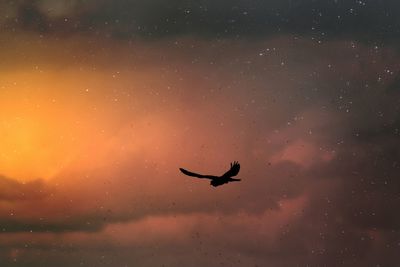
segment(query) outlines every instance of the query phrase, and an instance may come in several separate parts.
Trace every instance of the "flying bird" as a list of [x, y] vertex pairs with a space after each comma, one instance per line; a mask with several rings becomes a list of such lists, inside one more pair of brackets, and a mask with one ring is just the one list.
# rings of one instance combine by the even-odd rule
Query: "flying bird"
[[199, 178], [211, 179], [210, 185], [214, 186], [215, 187], [231, 182], [236, 181], [241, 181], [241, 179], [236, 179], [231, 177], [238, 175], [240, 168], [240, 164], [236, 161], [234, 161], [231, 165], [230, 169], [224, 174], [222, 176], [204, 175], [196, 173], [191, 172], [180, 167], [180, 171], [186, 175], [194, 177]]

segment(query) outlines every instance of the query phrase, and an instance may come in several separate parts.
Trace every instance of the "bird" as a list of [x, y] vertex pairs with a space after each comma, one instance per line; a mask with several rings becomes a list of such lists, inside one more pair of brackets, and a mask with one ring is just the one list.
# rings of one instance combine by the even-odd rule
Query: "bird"
[[240, 165], [239, 162], [235, 161], [234, 162], [230, 164], [230, 168], [226, 173], [221, 176], [205, 175], [200, 174], [189, 171], [182, 168], [179, 168], [182, 173], [186, 175], [194, 177], [199, 178], [211, 179], [210, 185], [211, 185], [215, 187], [231, 182], [236, 181], [241, 181], [241, 179], [232, 178], [232, 177], [237, 175], [238, 174], [240, 169]]

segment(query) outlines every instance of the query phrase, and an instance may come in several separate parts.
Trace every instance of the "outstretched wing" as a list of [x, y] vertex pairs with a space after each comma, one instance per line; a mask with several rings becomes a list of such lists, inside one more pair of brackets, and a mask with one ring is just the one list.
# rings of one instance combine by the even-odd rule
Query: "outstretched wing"
[[239, 172], [240, 168], [240, 164], [236, 161], [234, 161], [231, 165], [230, 170], [229, 170], [221, 177], [231, 177], [236, 176]]
[[180, 171], [186, 175], [195, 177], [199, 178], [203, 178], [212, 179], [218, 178], [217, 176], [207, 175], [203, 175], [191, 172], [186, 170], [182, 168], [180, 168]]

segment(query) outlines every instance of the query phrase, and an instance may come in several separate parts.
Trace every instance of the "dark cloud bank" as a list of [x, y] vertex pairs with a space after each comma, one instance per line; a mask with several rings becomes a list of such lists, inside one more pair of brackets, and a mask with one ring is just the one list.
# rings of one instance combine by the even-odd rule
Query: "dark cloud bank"
[[320, 40], [344, 37], [379, 43], [383, 40], [397, 40], [399, 36], [398, 29], [400, 25], [398, 14], [400, 7], [397, 1], [347, 1], [343, 0], [331, 1], [283, 1], [273, 0], [265, 1], [261, 0], [251, 1], [242, 0], [228, 1], [166, 1], [162, 0], [148, 1], [127, 0], [107, 1], [99, 0], [49, 1], [45, 0], [27, 1], [4, 1], [3, 6], [5, 22], [3, 27], [10, 29], [20, 28], [45, 33], [69, 33], [78, 32], [109, 36], [119, 38], [152, 37], [182, 35], [188, 34], [209, 37], [223, 37], [230, 36], [235, 38], [268, 36], [279, 34], [306, 34]]

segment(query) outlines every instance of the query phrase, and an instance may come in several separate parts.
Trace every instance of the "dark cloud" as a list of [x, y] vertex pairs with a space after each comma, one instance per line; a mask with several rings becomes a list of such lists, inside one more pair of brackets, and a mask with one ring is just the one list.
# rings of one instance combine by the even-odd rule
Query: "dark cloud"
[[269, 36], [279, 34], [288, 34], [308, 35], [318, 40], [333, 39], [339, 37], [346, 37], [378, 43], [383, 40], [398, 40], [398, 29], [400, 22], [397, 15], [400, 7], [397, 1], [281, 1], [274, 0], [264, 1], [259, 0], [255, 1], [236, 0], [232, 1], [166, 1], [162, 0], [152, 1], [129, 1], [125, 0], [109, 1], [95, 1], [91, 0], [83, 1], [54, 1], [38, 0], [36, 1], [10, 1], [3, 4], [6, 14], [13, 14], [6, 24], [11, 28], [20, 27], [41, 32], [66, 33], [78, 32], [120, 38], [129, 38], [141, 36], [151, 37], [187, 34], [214, 37]]
[[0, 201], [12, 201], [10, 202], [18, 201], [27, 201], [44, 198], [48, 194], [48, 190], [45, 185], [43, 181], [39, 179], [37, 180], [24, 183], [19, 182], [13, 179], [8, 178], [0, 175]]

